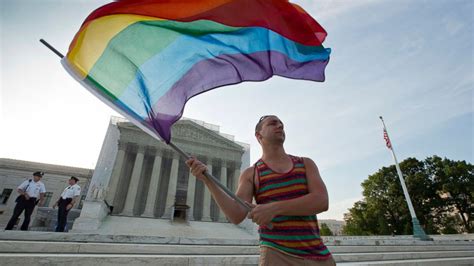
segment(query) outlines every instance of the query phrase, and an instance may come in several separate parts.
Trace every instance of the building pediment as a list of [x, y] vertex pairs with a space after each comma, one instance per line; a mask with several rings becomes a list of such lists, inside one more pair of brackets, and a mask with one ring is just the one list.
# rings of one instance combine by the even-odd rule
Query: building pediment
[[[233, 141], [222, 136], [216, 131], [209, 129], [190, 120], [180, 120], [173, 125], [172, 130], [172, 142], [176, 144], [182, 143], [188, 145], [193, 145], [208, 146], [223, 149], [235, 151], [243, 154], [243, 147]], [[149, 145], [150, 141], [155, 142], [157, 141], [130, 122], [122, 122], [118, 124], [120, 128], [133, 132], [131, 135], [127, 134], [125, 135], [129, 135], [127, 139], [133, 140], [133, 142]]]
[[183, 141], [196, 143], [228, 149], [234, 150], [243, 151], [243, 147], [233, 141], [222, 136], [217, 132], [206, 128], [192, 121], [188, 120], [181, 120], [174, 125], [172, 129], [172, 140], [179, 142]]

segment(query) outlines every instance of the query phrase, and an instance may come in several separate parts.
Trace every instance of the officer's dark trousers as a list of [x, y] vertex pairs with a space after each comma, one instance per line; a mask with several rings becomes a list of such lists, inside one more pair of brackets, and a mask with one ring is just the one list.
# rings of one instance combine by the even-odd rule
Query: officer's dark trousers
[[58, 223], [55, 231], [58, 232], [64, 232], [65, 227], [67, 222], [67, 215], [69, 211], [67, 209], [67, 205], [72, 202], [72, 198], [63, 199], [62, 196], [59, 200], [58, 205]]
[[24, 210], [25, 211], [24, 216], [24, 220], [21, 227], [21, 230], [25, 231], [29, 229], [28, 228], [30, 222], [30, 218], [35, 207], [36, 199], [37, 198], [31, 198], [27, 200], [22, 196], [21, 196], [16, 204], [14, 209], [13, 214], [5, 229], [6, 230], [12, 230], [18, 218], [21, 214]]

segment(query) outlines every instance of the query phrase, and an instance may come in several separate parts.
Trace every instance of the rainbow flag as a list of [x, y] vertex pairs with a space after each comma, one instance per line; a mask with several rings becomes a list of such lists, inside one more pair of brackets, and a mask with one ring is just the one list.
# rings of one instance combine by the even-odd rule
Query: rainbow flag
[[105, 5], [92, 12], [84, 22], [70, 45], [67, 55], [62, 62], [68, 72], [99, 98], [153, 136], [160, 137], [168, 143], [171, 139], [171, 127], [182, 115], [185, 103], [192, 97], [217, 87], [248, 81], [263, 81], [274, 75], [297, 79], [324, 81], [324, 70], [329, 60], [330, 50], [322, 46], [327, 32], [300, 7], [285, 0], [202, 0], [198, 1], [184, 0], [122, 0]]

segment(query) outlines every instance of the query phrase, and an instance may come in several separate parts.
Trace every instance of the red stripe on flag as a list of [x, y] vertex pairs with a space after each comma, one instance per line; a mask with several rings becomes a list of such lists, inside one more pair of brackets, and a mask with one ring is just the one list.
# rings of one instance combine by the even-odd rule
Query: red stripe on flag
[[388, 135], [387, 131], [384, 129], [384, 135], [383, 133], [384, 137], [384, 140], [385, 138], [387, 148], [392, 149], [392, 146], [389, 138]]

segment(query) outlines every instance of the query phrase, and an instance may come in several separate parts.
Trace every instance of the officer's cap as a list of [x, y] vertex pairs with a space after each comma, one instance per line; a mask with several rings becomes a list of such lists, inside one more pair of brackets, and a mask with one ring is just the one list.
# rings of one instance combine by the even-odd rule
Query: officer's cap
[[34, 171], [33, 176], [43, 177], [44, 173], [45, 172], [38, 171], [36, 172], [35, 173]]

